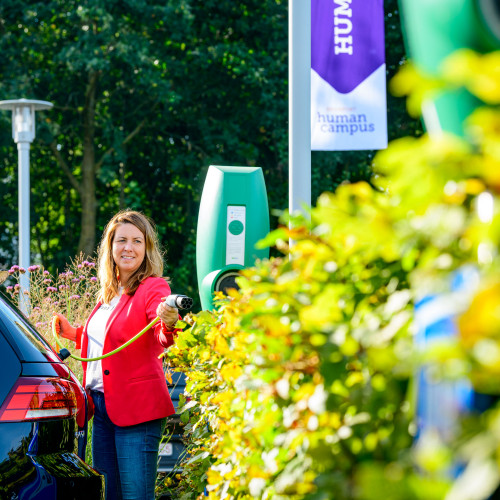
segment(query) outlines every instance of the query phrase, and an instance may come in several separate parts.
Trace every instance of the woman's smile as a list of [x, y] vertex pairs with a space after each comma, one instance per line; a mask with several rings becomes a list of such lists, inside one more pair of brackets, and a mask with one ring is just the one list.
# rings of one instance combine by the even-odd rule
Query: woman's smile
[[145, 256], [145, 238], [142, 232], [135, 226], [129, 223], [125, 223], [118, 226], [114, 235], [112, 251], [114, 261], [118, 268], [121, 283], [125, 284], [130, 276], [139, 268], [143, 261]]

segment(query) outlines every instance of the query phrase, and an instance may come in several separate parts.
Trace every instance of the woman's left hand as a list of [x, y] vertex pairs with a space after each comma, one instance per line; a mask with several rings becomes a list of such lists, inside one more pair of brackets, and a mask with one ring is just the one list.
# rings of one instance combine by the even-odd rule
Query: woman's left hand
[[165, 325], [169, 329], [173, 329], [175, 325], [179, 319], [178, 309], [169, 306], [165, 303], [166, 297], [161, 299], [162, 301], [158, 306], [156, 311], [157, 315]]

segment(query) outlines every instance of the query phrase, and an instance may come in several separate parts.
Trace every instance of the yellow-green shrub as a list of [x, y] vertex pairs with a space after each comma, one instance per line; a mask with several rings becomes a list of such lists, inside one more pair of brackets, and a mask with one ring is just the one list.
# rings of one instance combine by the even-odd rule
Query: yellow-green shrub
[[[311, 223], [295, 218], [292, 231], [283, 227], [272, 233], [262, 244], [274, 244], [287, 255], [241, 272], [240, 290], [221, 300], [215, 313], [202, 312], [189, 318], [190, 328], [181, 334], [167, 356], [173, 369], [187, 372], [187, 400], [182, 414], [191, 448], [177, 493], [180, 498], [202, 498], [205, 486], [209, 498], [231, 498], [442, 499], [454, 485], [448, 471], [455, 450], [466, 463], [494, 464], [500, 439], [495, 433], [496, 409], [486, 415], [487, 425], [481, 420], [469, 423], [467, 445], [485, 433], [491, 448], [482, 462], [474, 461], [476, 447], [442, 442], [439, 438], [422, 440], [418, 450], [411, 447], [415, 431], [412, 380], [420, 359], [414, 345], [413, 303], [424, 294], [449, 291], [450, 273], [468, 263], [476, 265], [483, 277], [497, 272], [500, 229], [498, 214], [498, 183], [500, 168], [500, 133], [498, 109], [479, 110], [470, 118], [470, 140], [447, 137], [398, 140], [376, 156], [373, 186], [363, 183], [340, 186], [335, 194], [324, 193], [311, 211]], [[426, 361], [452, 367], [476, 381], [486, 362], [471, 347], [466, 315], [461, 337], [427, 355]], [[489, 66], [499, 59], [490, 55], [473, 58], [479, 81], [469, 76], [463, 83], [495, 105], [499, 99], [490, 91], [495, 73]], [[495, 204], [491, 218], [478, 217], [477, 204], [484, 192], [492, 194]], [[500, 331], [494, 326], [494, 332], [485, 331], [478, 336], [498, 345]], [[500, 385], [496, 363], [488, 373], [489, 388]], [[500, 295], [493, 284], [490, 295], [493, 309], [500, 305]], [[498, 480], [498, 464], [497, 469], [484, 493], [484, 499]], [[427, 86], [436, 89], [452, 78], [445, 73], [442, 81]], [[286, 247], [289, 237], [296, 241], [292, 248]]]

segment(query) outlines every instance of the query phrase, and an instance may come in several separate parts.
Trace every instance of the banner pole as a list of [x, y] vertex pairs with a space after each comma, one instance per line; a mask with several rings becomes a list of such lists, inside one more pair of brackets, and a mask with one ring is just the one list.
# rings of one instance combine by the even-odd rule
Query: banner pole
[[289, 0], [289, 208], [290, 214], [304, 212], [303, 205], [311, 206], [311, 120], [310, 113], [311, 45], [311, 0]]

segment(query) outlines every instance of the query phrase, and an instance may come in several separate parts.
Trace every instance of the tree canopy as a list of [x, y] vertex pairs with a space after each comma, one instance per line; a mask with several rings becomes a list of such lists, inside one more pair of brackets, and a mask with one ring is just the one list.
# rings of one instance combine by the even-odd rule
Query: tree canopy
[[[0, 47], [3, 55], [0, 65], [0, 95], [1, 99], [32, 98], [54, 102], [53, 110], [37, 114], [37, 136], [31, 150], [31, 186], [32, 257], [52, 269], [62, 268], [79, 251], [92, 256], [105, 223], [118, 209], [128, 207], [144, 211], [156, 221], [162, 242], [167, 250], [167, 267], [175, 291], [197, 295], [194, 270], [197, 211], [206, 171], [210, 164], [223, 165], [259, 166], [263, 168], [271, 209], [285, 210], [288, 196], [288, 32], [288, 3], [284, 0], [207, 0], [199, 3], [191, 0], [63, 1], [4, 0], [0, 6]], [[3, 156], [0, 189], [3, 211], [0, 223], [0, 264], [6, 267], [17, 262], [17, 153], [10, 136], [10, 115], [0, 114], [0, 150]], [[373, 152], [312, 153], [312, 192], [314, 201], [324, 190], [334, 190], [342, 182], [370, 178]], [[394, 74], [404, 57], [396, 0], [386, 2], [386, 45], [388, 78]], [[389, 139], [418, 130], [420, 124], [408, 120], [402, 99], [388, 98]]]

